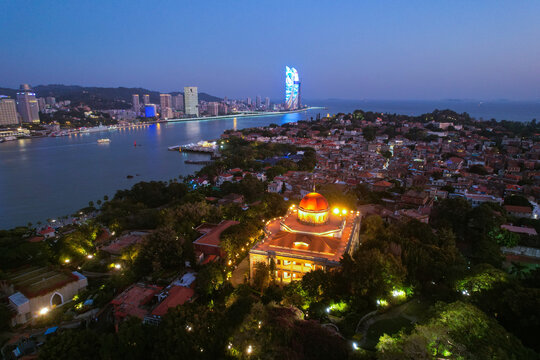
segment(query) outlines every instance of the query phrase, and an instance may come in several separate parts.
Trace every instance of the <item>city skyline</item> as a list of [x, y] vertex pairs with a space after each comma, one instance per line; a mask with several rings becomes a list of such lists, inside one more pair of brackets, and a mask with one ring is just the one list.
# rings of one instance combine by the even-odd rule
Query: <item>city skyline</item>
[[[51, 7], [44, 3], [30, 3], [24, 6], [14, 2], [5, 2], [0, 17], [0, 27], [7, 35], [3, 45], [10, 50], [0, 60], [1, 68], [8, 69], [1, 85], [14, 88], [20, 83], [41, 84], [65, 83], [92, 86], [139, 86], [167, 92], [181, 88], [181, 84], [195, 84], [207, 93], [238, 98], [251, 94], [266, 93], [273, 99], [281, 98], [282, 87], [278, 79], [284, 64], [293, 64], [303, 72], [305, 97], [312, 99], [340, 98], [345, 99], [486, 99], [534, 100], [540, 98], [540, 71], [535, 64], [540, 63], [540, 51], [533, 45], [540, 34], [534, 15], [540, 12], [540, 4], [503, 2], [495, 4], [485, 1], [443, 5], [420, 2], [385, 6], [377, 4], [360, 4], [348, 1], [336, 5], [300, 2], [287, 5], [288, 12], [283, 12], [283, 3], [273, 3], [263, 8], [245, 1], [234, 5], [215, 3], [212, 15], [202, 10], [207, 5], [169, 3], [167, 14], [161, 14], [160, 8], [152, 5], [132, 7], [128, 2], [82, 4], [78, 6]], [[161, 20], [148, 31], [133, 32], [141, 22], [159, 15]], [[159, 57], [146, 57], [140, 46], [141, 42], [164, 50]], [[181, 34], [185, 34], [183, 46], [177, 48], [166, 44]], [[289, 41], [290, 32], [287, 23], [294, 23], [295, 41]], [[24, 17], [26, 27], [18, 26]], [[182, 21], [173, 21], [180, 13]], [[241, 42], [243, 46], [229, 46]]]

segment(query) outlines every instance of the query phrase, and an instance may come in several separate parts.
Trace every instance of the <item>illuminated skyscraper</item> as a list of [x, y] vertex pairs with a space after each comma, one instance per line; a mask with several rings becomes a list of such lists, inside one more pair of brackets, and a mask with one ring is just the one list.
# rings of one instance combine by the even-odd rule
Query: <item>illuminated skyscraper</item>
[[160, 103], [161, 109], [168, 108], [172, 108], [172, 96], [169, 94], [160, 94]]
[[300, 108], [301, 104], [300, 97], [300, 82], [298, 73], [295, 68], [290, 68], [286, 65], [286, 98], [285, 104], [287, 109], [292, 110]]
[[7, 125], [15, 125], [19, 123], [16, 108], [16, 103], [14, 99], [11, 99], [5, 96], [0, 96], [0, 126]]
[[270, 101], [269, 97], [266, 97], [265, 100], [265, 108], [268, 110], [270, 107]]
[[39, 109], [38, 102], [36, 98], [35, 93], [31, 91], [29, 84], [23, 84], [20, 88], [21, 91], [17, 93], [17, 109], [22, 118], [22, 121], [28, 123], [30, 122], [39, 123]]
[[185, 114], [188, 115], [192, 115], [199, 116], [198, 99], [198, 88], [196, 87], [184, 87], [184, 102]]

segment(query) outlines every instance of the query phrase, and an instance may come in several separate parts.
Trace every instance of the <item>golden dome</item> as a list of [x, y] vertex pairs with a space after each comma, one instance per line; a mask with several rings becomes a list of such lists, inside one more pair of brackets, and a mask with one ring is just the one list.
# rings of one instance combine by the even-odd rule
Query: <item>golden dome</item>
[[299, 208], [305, 211], [312, 212], [320, 212], [329, 210], [329, 206], [328, 202], [325, 197], [320, 194], [315, 192], [311, 192], [304, 196], [299, 205]]
[[315, 225], [322, 224], [326, 223], [328, 219], [329, 207], [328, 202], [325, 197], [318, 193], [313, 192], [307, 194], [301, 201], [298, 208], [298, 212], [297, 216], [299, 221], [306, 223]]

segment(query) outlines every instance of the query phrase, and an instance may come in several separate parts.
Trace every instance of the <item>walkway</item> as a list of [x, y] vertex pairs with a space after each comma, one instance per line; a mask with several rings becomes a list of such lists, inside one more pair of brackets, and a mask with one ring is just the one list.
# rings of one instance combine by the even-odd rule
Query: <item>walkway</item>
[[235, 288], [244, 283], [245, 276], [249, 277], [249, 256], [246, 256], [240, 263], [237, 268], [233, 271], [232, 276], [230, 280], [233, 287], [235, 287]]

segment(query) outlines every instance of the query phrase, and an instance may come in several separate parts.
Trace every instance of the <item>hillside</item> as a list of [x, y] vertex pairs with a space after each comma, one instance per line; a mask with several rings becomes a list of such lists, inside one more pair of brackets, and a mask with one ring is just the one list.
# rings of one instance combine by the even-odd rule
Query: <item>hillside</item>
[[[32, 88], [39, 97], [55, 96], [58, 101], [65, 100], [70, 100], [74, 103], [79, 103], [87, 105], [94, 109], [114, 109], [131, 108], [132, 94], [138, 94], [142, 97], [143, 94], [149, 94], [151, 103], [159, 104], [159, 96], [160, 92], [141, 88], [132, 88], [120, 87], [116, 88], [98, 87], [88, 87], [73, 85], [65, 85], [53, 84], [51, 85], [39, 85]], [[204, 93], [199, 93], [199, 100], [208, 101], [220, 101], [220, 98]], [[0, 88], [0, 95], [6, 95], [14, 98], [18, 89]], [[171, 92], [171, 94], [177, 94], [181, 92]]]

